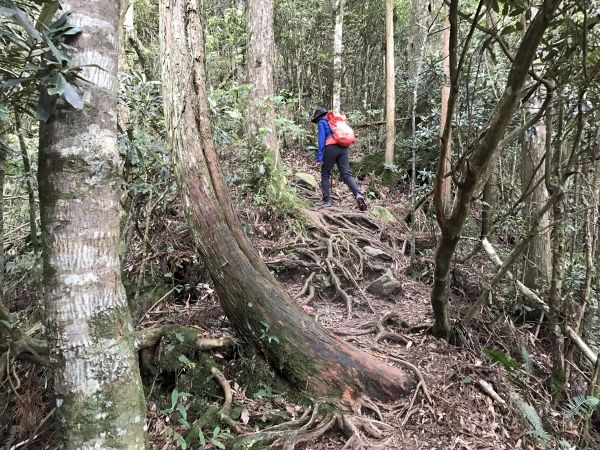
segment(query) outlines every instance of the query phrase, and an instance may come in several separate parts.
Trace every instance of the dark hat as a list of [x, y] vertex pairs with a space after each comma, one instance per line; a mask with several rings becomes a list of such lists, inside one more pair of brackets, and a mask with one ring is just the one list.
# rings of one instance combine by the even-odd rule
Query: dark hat
[[328, 110], [327, 109], [322, 107], [318, 107], [314, 112], [312, 119], [311, 117], [311, 122], [316, 123], [324, 116], [328, 113]]

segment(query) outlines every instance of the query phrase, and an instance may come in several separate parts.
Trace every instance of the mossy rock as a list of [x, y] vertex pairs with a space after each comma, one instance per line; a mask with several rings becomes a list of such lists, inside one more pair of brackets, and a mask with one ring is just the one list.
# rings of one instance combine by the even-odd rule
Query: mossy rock
[[386, 208], [382, 206], [376, 205], [372, 208], [371, 212], [372, 214], [381, 219], [393, 223], [398, 222], [397, 218]]
[[405, 157], [397, 152], [394, 159], [394, 164], [397, 169], [393, 170], [385, 167], [384, 160], [384, 152], [382, 151], [372, 153], [368, 154], [357, 160], [352, 160], [350, 164], [353, 173], [356, 177], [361, 178], [367, 175], [375, 174], [376, 176], [380, 177], [383, 184], [387, 186], [392, 186], [398, 183], [401, 179], [401, 173], [403, 172], [403, 168], [408, 167], [408, 162]]
[[318, 183], [316, 179], [313, 175], [306, 173], [300, 173], [300, 172], [295, 174], [295, 178], [309, 187], [316, 190], [318, 186]]

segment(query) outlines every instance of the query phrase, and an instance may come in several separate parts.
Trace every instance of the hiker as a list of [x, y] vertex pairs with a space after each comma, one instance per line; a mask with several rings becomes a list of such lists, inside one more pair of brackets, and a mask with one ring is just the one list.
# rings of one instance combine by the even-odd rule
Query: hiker
[[367, 207], [364, 197], [356, 181], [353, 177], [350, 169], [348, 151], [348, 146], [342, 146], [337, 143], [328, 120], [329, 113], [327, 109], [320, 107], [315, 110], [311, 121], [318, 124], [318, 147], [317, 162], [321, 164], [321, 178], [322, 200], [315, 202], [315, 206], [332, 207], [330, 196], [330, 179], [331, 173], [334, 163], [338, 166], [343, 182], [348, 186], [355, 198], [360, 210], [365, 211]]

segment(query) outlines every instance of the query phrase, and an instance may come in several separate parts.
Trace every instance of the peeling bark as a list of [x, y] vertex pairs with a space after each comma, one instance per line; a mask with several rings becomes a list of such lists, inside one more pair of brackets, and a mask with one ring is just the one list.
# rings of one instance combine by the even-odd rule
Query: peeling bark
[[55, 390], [63, 449], [145, 449], [145, 406], [134, 340], [134, 330], [121, 280], [119, 257], [119, 155], [117, 145], [117, 109], [118, 3], [109, 1], [91, 2], [72, 0], [60, 4], [72, 13], [70, 20], [84, 31], [69, 43], [77, 49], [73, 54], [72, 65], [83, 66], [81, 76], [88, 81], [77, 86], [86, 104], [80, 112], [58, 99], [54, 113], [40, 129], [40, 156], [38, 177], [40, 193], [47, 334], [52, 367], [55, 371]]
[[222, 306], [236, 332], [262, 352], [270, 363], [298, 386], [323, 395], [353, 397], [363, 392], [378, 398], [394, 398], [412, 389], [412, 381], [406, 373], [360, 351], [326, 331], [300, 308], [275, 280], [244, 234], [233, 210], [232, 203], [221, 174], [210, 128], [204, 67], [204, 46], [201, 16], [195, 0], [166, 0], [161, 3], [160, 25], [165, 117], [179, 189], [186, 216], [202, 258], [214, 284]]

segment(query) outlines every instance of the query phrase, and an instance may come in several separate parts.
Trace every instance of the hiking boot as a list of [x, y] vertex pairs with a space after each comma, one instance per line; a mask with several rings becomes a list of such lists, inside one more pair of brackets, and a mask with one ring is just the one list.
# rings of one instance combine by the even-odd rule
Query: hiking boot
[[319, 200], [314, 203], [314, 205], [318, 207], [322, 207], [327, 208], [332, 207], [331, 201], [329, 200]]
[[358, 195], [356, 198], [356, 201], [358, 205], [360, 211], [366, 211], [367, 209], [367, 205], [363, 196], [362, 195]]

